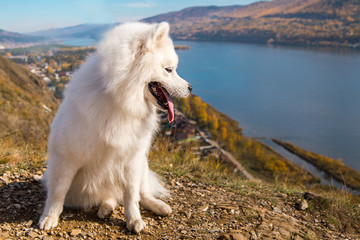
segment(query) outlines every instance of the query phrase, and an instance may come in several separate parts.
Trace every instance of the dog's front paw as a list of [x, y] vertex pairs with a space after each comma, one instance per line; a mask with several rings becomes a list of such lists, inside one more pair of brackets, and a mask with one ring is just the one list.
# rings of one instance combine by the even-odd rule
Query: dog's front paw
[[166, 216], [172, 213], [172, 210], [170, 206], [165, 203], [161, 202], [163, 203], [161, 205], [160, 203], [154, 211], [157, 215]]
[[48, 230], [53, 228], [57, 226], [58, 224], [58, 217], [50, 216], [42, 216], [39, 221], [39, 226], [41, 230]]
[[137, 220], [129, 221], [127, 223], [127, 229], [130, 231], [134, 232], [138, 234], [139, 233], [145, 228], [146, 228], [146, 223], [141, 219], [135, 219]]

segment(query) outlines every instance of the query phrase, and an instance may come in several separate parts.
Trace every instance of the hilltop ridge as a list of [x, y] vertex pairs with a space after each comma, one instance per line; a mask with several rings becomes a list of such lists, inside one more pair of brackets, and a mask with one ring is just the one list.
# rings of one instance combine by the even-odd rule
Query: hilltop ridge
[[356, 0], [276, 0], [259, 2], [243, 6], [238, 5], [225, 7], [193, 7], [174, 12], [163, 14], [148, 18], [142, 20], [146, 22], [154, 22], [167, 21], [172, 24], [172, 29], [171, 33], [175, 39], [184, 40], [219, 41], [230, 41], [279, 44], [308, 45], [345, 46], [358, 46], [360, 43], [360, 2]]
[[27, 33], [28, 35], [33, 36], [41, 36], [49, 38], [90, 38], [95, 40], [99, 40], [104, 33], [116, 25], [116, 23], [112, 23], [114, 24], [83, 24], [72, 26], [61, 28], [57, 28]]
[[51, 42], [49, 39], [43, 36], [32, 36], [4, 30], [0, 29], [0, 50], [5, 47], [10, 48], [16, 46], [29, 46], [42, 44]]

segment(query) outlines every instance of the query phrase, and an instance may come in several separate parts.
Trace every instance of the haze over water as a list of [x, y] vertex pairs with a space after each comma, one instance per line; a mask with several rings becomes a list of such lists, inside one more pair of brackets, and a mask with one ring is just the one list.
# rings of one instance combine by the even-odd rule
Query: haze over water
[[289, 141], [305, 149], [337, 159], [342, 158], [344, 163], [360, 171], [360, 151], [358, 147], [360, 140], [360, 51], [348, 49], [313, 49], [282, 47], [272, 47], [259, 45], [228, 43], [175, 42], [191, 46], [189, 51], [178, 51], [179, 59], [178, 73], [193, 85], [194, 93], [216, 108], [239, 122], [246, 136], [256, 137], [277, 138], [282, 140]]

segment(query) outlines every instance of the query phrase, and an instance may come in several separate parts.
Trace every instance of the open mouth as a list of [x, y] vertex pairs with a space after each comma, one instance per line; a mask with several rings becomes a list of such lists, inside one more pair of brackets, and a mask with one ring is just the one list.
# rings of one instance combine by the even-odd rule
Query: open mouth
[[158, 82], [150, 82], [148, 85], [149, 90], [153, 96], [157, 99], [157, 103], [163, 110], [167, 110], [168, 112], [168, 119], [170, 123], [174, 120], [174, 107], [172, 99], [168, 91], [164, 88], [162, 84]]

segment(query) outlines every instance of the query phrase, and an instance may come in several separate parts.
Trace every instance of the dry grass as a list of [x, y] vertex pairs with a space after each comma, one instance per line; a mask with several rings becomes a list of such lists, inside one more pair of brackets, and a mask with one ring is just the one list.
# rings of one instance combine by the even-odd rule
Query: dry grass
[[172, 172], [179, 175], [185, 175], [192, 178], [202, 179], [202, 181], [210, 181], [215, 182], [218, 184], [229, 184], [230, 180], [235, 185], [239, 183], [243, 183], [245, 180], [243, 179], [228, 166], [217, 159], [210, 157], [201, 158], [201, 157], [195, 154], [193, 149], [197, 143], [193, 142], [183, 142], [181, 144], [170, 138], [159, 135], [155, 140], [154, 146], [151, 150], [149, 156], [149, 163], [151, 168], [154, 169], [160, 173], [168, 172]]
[[[212, 184], [228, 188], [242, 195], [248, 195], [258, 191], [262, 193], [262, 198], [267, 198], [271, 199], [275, 197], [276, 193], [281, 192], [288, 195], [288, 199], [295, 199], [302, 198], [305, 192], [310, 192], [318, 196], [317, 200], [309, 202], [310, 207], [307, 211], [315, 215], [319, 214], [325, 217], [328, 224], [333, 224], [339, 230], [344, 231], [348, 223], [353, 221], [360, 222], [360, 197], [353, 195], [345, 190], [339, 190], [334, 187], [324, 187], [316, 184], [311, 187], [307, 187], [303, 185], [288, 183], [282, 180], [273, 182], [257, 181], [249, 181], [244, 179], [233, 171], [228, 165], [224, 164], [213, 158], [204, 158], [194, 155], [193, 147], [196, 147], [196, 142], [179, 144], [167, 137], [159, 136], [155, 139], [155, 142], [149, 156], [149, 160], [150, 168], [154, 170], [161, 175], [168, 172], [207, 184]], [[253, 190], [249, 192], [244, 190], [244, 186]]]

